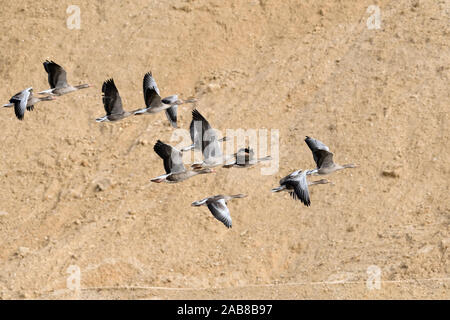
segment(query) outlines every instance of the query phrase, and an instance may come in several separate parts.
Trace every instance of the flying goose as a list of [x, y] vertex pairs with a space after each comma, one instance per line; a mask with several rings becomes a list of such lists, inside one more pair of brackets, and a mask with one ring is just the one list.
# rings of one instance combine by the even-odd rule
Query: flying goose
[[15, 115], [19, 120], [23, 120], [25, 112], [25, 110], [32, 111], [34, 110], [34, 105], [41, 101], [46, 101], [55, 100], [55, 98], [50, 96], [42, 97], [34, 97], [33, 92], [32, 86], [16, 94], [10, 99], [8, 104], [4, 104], [3, 107], [10, 107], [14, 106]]
[[102, 86], [103, 99], [104, 108], [106, 112], [105, 116], [96, 119], [96, 122], [113, 121], [117, 121], [132, 115], [132, 113], [123, 110], [122, 101], [113, 79], [112, 78], [105, 81]]
[[328, 179], [323, 179], [316, 181], [308, 181], [306, 177], [309, 171], [296, 170], [287, 176], [283, 178], [279, 181], [280, 186], [272, 189], [272, 192], [288, 191], [294, 199], [298, 199], [306, 206], [310, 206], [310, 199], [308, 185], [325, 184], [329, 183]]
[[308, 175], [312, 174], [315, 175], [326, 175], [334, 172], [340, 170], [347, 168], [354, 168], [358, 166], [354, 164], [350, 164], [340, 165], [333, 162], [333, 153], [331, 153], [328, 147], [320, 141], [312, 138], [308, 136], [306, 136], [305, 142], [313, 153], [313, 157], [316, 164], [317, 168], [308, 172]]
[[178, 105], [188, 103], [192, 103], [196, 102], [196, 99], [192, 99], [184, 100], [179, 99], [177, 95], [172, 95], [165, 98], [161, 100], [160, 92], [154, 79], [151, 72], [145, 74], [143, 81], [143, 91], [146, 108], [140, 109], [133, 111], [133, 114], [138, 115], [156, 113], [165, 110], [166, 115], [172, 126], [173, 127], [177, 128], [177, 113]]
[[232, 228], [232, 221], [230, 213], [226, 203], [233, 198], [243, 198], [248, 195], [242, 194], [238, 194], [236, 195], [229, 195], [231, 196], [223, 195], [217, 195], [205, 198], [201, 200], [193, 202], [191, 205], [196, 206], [206, 205], [212, 214], [216, 219], [220, 221], [228, 228]]
[[55, 95], [59, 96], [82, 89], [87, 88], [91, 86], [90, 84], [83, 84], [75, 86], [72, 86], [67, 83], [66, 71], [59, 65], [52, 61], [47, 60], [43, 63], [45, 71], [48, 73], [48, 82], [51, 88], [49, 89], [38, 93], [40, 94], [48, 94]]
[[[206, 120], [195, 108], [192, 112], [193, 117], [190, 125], [190, 136], [193, 143], [191, 145], [181, 149], [182, 152], [188, 151], [192, 149], [202, 151], [202, 142], [204, 129], [203, 124], [211, 128], [209, 124]], [[220, 142], [226, 141], [228, 138], [224, 137], [218, 140]]]
[[215, 131], [204, 117], [200, 113], [196, 108], [192, 112], [192, 119], [190, 127], [190, 132], [193, 145], [183, 148], [184, 151], [192, 149], [197, 149], [202, 151], [203, 157], [203, 162], [193, 164], [192, 168], [211, 167], [222, 165], [226, 159], [231, 157], [223, 157], [219, 141], [225, 141], [226, 137], [218, 140]]
[[162, 158], [166, 174], [157, 177], [150, 180], [153, 182], [159, 183], [164, 181], [173, 183], [182, 181], [199, 174], [213, 173], [214, 170], [207, 168], [200, 170], [186, 170], [182, 161], [182, 153], [178, 150], [173, 147], [158, 140], [154, 147], [154, 151]]
[[258, 162], [271, 160], [273, 158], [270, 156], [268, 156], [257, 159], [255, 157], [254, 152], [252, 148], [246, 147], [248, 148], [243, 148], [239, 149], [237, 153], [233, 154], [231, 162], [227, 162], [223, 167], [226, 168], [237, 167], [241, 168], [250, 167], [258, 163]]

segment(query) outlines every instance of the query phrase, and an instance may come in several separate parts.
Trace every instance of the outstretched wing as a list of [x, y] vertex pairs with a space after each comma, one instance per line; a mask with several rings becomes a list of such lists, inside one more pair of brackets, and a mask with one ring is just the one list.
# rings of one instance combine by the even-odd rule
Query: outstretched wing
[[202, 128], [203, 128], [205, 124], [209, 126], [209, 124], [203, 116], [195, 109], [192, 112], [192, 120], [190, 124], [190, 136], [196, 150], [202, 150], [203, 131]]
[[194, 109], [192, 112], [192, 120], [193, 122], [198, 121], [202, 124], [201, 128], [203, 133], [204, 132], [208, 130], [212, 128], [211, 127], [209, 123], [201, 114], [197, 109]]
[[289, 192], [294, 199], [298, 199], [307, 206], [310, 206], [310, 198], [309, 194], [308, 183], [306, 179], [306, 171], [303, 171], [303, 172], [299, 174], [293, 178], [286, 181], [286, 186], [289, 186], [293, 188], [293, 192]]
[[46, 72], [48, 73], [48, 82], [51, 88], [59, 88], [66, 87], [68, 86], [66, 76], [66, 71], [59, 65], [52, 61], [46, 60], [43, 64]]
[[123, 110], [122, 101], [113, 79], [112, 78], [105, 81], [102, 86], [103, 100], [104, 107], [107, 115], [116, 114], [122, 114]]
[[159, 106], [161, 104], [161, 100], [160, 93], [155, 80], [153, 77], [151, 72], [149, 72], [145, 74], [143, 81], [143, 91], [145, 103], [147, 107], [147, 108]]
[[154, 150], [163, 160], [165, 170], [167, 174], [172, 173], [186, 171], [182, 161], [182, 153], [173, 147], [158, 140], [154, 146]]
[[318, 140], [310, 137], [308, 136], [306, 136], [305, 141], [308, 146], [313, 152], [317, 150], [321, 150], [330, 151], [328, 147], [325, 144]]
[[222, 222], [227, 228], [231, 228], [232, 226], [232, 221], [230, 213], [228, 208], [224, 199], [219, 199], [221, 200], [214, 201], [207, 204], [208, 207], [210, 211], [216, 219]]
[[331, 164], [333, 163], [332, 154], [327, 146], [320, 141], [312, 138], [308, 136], [307, 135], [305, 141], [308, 146], [312, 152], [314, 160], [318, 168], [325, 164], [329, 164], [330, 159], [331, 160]]
[[314, 154], [317, 158], [316, 163], [318, 168], [322, 168], [329, 167], [333, 166], [334, 162], [333, 161], [333, 153], [323, 150], [317, 150]]
[[279, 181], [280, 186], [281, 185], [285, 184], [285, 182], [291, 179], [293, 179], [299, 174], [303, 171], [301, 170], [297, 170], [293, 172], [283, 178]]
[[[201, 147], [204, 159], [214, 158], [222, 156], [222, 154], [215, 130], [211, 127], [209, 123], [200, 113], [196, 108], [192, 112], [193, 119], [191, 125], [191, 127], [193, 122], [195, 130], [191, 130], [191, 138], [195, 145], [195, 142], [192, 133], [195, 133], [197, 139], [201, 139]], [[197, 129], [197, 127], [201, 127], [201, 130]], [[199, 138], [198, 134], [201, 134]]]
[[14, 104], [14, 109], [16, 117], [20, 120], [23, 120], [25, 111], [27, 107], [28, 98], [30, 97], [32, 90], [32, 88], [30, 87], [14, 95], [9, 101], [9, 102]]
[[173, 126], [171, 127], [177, 128], [177, 113], [178, 105], [174, 105], [167, 109], [165, 109], [165, 111], [167, 118], [171, 124]]

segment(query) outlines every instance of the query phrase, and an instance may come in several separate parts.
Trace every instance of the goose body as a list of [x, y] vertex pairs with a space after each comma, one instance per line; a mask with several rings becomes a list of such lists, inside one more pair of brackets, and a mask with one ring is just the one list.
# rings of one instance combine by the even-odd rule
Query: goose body
[[183, 181], [189, 178], [200, 174], [213, 173], [214, 171], [208, 168], [200, 170], [186, 170], [182, 161], [182, 153], [178, 150], [173, 147], [158, 140], [154, 147], [154, 151], [162, 158], [166, 174], [157, 177], [150, 180], [153, 182], [159, 183], [164, 181], [174, 183]]
[[38, 93], [41, 94], [46, 94], [59, 96], [73, 92], [82, 89], [90, 87], [90, 84], [83, 84], [75, 86], [68, 84], [66, 71], [59, 65], [52, 61], [46, 60], [43, 64], [44, 68], [48, 75], [48, 82], [51, 88], [49, 89]]
[[243, 198], [247, 196], [244, 194], [239, 194], [235, 195], [217, 195], [205, 198], [201, 200], [193, 202], [191, 205], [194, 206], [199, 206], [206, 205], [212, 214], [216, 219], [220, 221], [228, 228], [232, 228], [232, 221], [230, 213], [227, 204], [228, 201], [235, 198]]
[[192, 120], [190, 126], [190, 133], [193, 144], [183, 149], [185, 151], [191, 149], [201, 150], [203, 155], [203, 161], [200, 163], [196, 163], [192, 165], [193, 168], [212, 167], [218, 166], [225, 163], [233, 156], [223, 156], [219, 142], [220, 141], [225, 141], [227, 138], [218, 139], [215, 131], [204, 117], [200, 113], [196, 108], [192, 112]]
[[[202, 151], [203, 143], [202, 144], [203, 136], [205, 131], [203, 126], [205, 125], [208, 129], [207, 130], [211, 129], [210, 125], [202, 115], [196, 109], [192, 111], [192, 119], [189, 130], [192, 143], [192, 145], [186, 147], [181, 149], [182, 152], [188, 151], [193, 149], [195, 150]], [[224, 137], [220, 139], [219, 138], [218, 142], [224, 142], [228, 138]]]
[[56, 99], [50, 96], [42, 97], [37, 97], [33, 95], [33, 91], [32, 86], [16, 94], [10, 99], [8, 104], [4, 104], [3, 107], [14, 107], [16, 117], [20, 120], [24, 119], [25, 110], [32, 111], [34, 110], [34, 105], [42, 101], [48, 101]]
[[316, 169], [310, 171], [308, 174], [319, 175], [326, 175], [334, 172], [340, 170], [348, 168], [353, 168], [358, 167], [354, 164], [348, 164], [342, 165], [336, 164], [333, 160], [333, 153], [331, 153], [328, 147], [320, 141], [312, 138], [307, 135], [305, 141], [308, 146], [313, 154], [313, 157], [317, 167]]
[[246, 148], [241, 148], [237, 153], [233, 154], [231, 161], [227, 162], [223, 167], [225, 168], [229, 168], [234, 167], [243, 168], [250, 167], [260, 162], [264, 161], [268, 161], [272, 159], [272, 157], [268, 156], [256, 159], [254, 153], [253, 149], [252, 149], [248, 147]]
[[106, 115], [100, 118], [95, 119], [97, 122], [114, 121], [121, 120], [133, 114], [123, 110], [122, 101], [113, 79], [109, 79], [104, 82], [102, 86], [102, 92], [103, 96], [102, 98]]
[[285, 191], [289, 192], [291, 196], [295, 199], [299, 199], [305, 206], [310, 206], [310, 198], [308, 185], [325, 184], [329, 183], [329, 180], [323, 179], [316, 181], [308, 181], [307, 179], [308, 171], [296, 170], [287, 176], [283, 178], [279, 181], [280, 186], [272, 189], [272, 192], [278, 192]]
[[192, 103], [196, 101], [195, 99], [183, 100], [179, 99], [177, 95], [173, 95], [166, 97], [163, 99], [161, 98], [159, 89], [154, 78], [153, 77], [151, 71], [144, 75], [143, 84], [143, 91], [146, 108], [140, 109], [133, 111], [133, 115], [153, 114], [165, 110], [166, 116], [169, 121], [173, 127], [177, 128], [177, 113], [178, 105], [188, 103]]

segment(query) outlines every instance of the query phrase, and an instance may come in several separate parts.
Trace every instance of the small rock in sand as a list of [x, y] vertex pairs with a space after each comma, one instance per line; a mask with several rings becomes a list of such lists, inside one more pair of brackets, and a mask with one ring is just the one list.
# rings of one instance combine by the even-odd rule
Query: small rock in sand
[[17, 253], [17, 255], [19, 255], [23, 257], [23, 256], [27, 255], [30, 251], [30, 249], [26, 247], [19, 247]]
[[100, 179], [93, 181], [94, 189], [97, 192], [104, 191], [109, 188], [113, 184], [111, 179], [107, 178], [104, 178]]
[[393, 170], [384, 170], [383, 169], [382, 174], [384, 177], [399, 178], [400, 176], [398, 172], [399, 171]]

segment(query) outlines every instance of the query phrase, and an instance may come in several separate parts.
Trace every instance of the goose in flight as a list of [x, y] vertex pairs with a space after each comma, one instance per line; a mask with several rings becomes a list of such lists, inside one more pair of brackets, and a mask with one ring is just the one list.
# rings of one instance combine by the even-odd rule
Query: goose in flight
[[235, 198], [243, 198], [248, 195], [242, 194], [238, 194], [236, 195], [229, 195], [231, 196], [223, 195], [217, 195], [205, 198], [201, 200], [193, 202], [191, 205], [196, 206], [206, 205], [212, 214], [216, 219], [220, 221], [228, 228], [232, 228], [232, 221], [230, 213], [227, 204], [228, 201]]
[[177, 113], [178, 105], [188, 103], [192, 103], [196, 102], [196, 99], [192, 99], [184, 100], [179, 99], [177, 95], [172, 95], [161, 99], [160, 92], [154, 79], [151, 72], [145, 74], [143, 81], [143, 91], [146, 108], [140, 109], [133, 111], [133, 114], [138, 115], [156, 113], [165, 110], [166, 115], [173, 128], [177, 128]]
[[178, 150], [173, 147], [158, 140], [154, 146], [154, 150], [163, 160], [164, 167], [166, 174], [157, 177], [150, 180], [153, 182], [159, 183], [164, 181], [174, 183], [183, 181], [187, 179], [196, 175], [201, 174], [211, 173], [215, 172], [214, 170], [207, 168], [200, 170], [186, 170], [183, 163], [182, 158], [182, 153]]
[[[192, 120], [190, 124], [190, 136], [193, 144], [180, 150], [183, 152], [188, 151], [192, 149], [202, 151], [202, 147], [203, 143], [202, 142], [204, 130], [204, 125], [209, 128], [211, 128], [208, 122], [195, 108], [192, 112]], [[225, 136], [217, 141], [222, 142], [228, 140]]]
[[20, 120], [24, 119], [25, 110], [32, 111], [34, 110], [34, 105], [41, 101], [46, 101], [55, 100], [55, 98], [51, 96], [39, 97], [34, 97], [33, 92], [32, 86], [16, 94], [10, 99], [8, 104], [4, 104], [3, 107], [14, 107], [16, 117]]
[[184, 151], [192, 149], [197, 149], [202, 151], [203, 157], [203, 162], [199, 163], [195, 163], [191, 166], [197, 169], [203, 167], [212, 167], [221, 165], [232, 156], [223, 156], [219, 142], [220, 141], [225, 141], [226, 137], [218, 140], [215, 131], [204, 117], [200, 113], [196, 108], [192, 112], [192, 118], [190, 129], [191, 140], [194, 141], [192, 145], [182, 149]]
[[310, 199], [308, 186], [318, 184], [326, 184], [330, 182], [326, 179], [322, 179], [317, 181], [308, 181], [306, 177], [308, 173], [308, 171], [297, 170], [283, 178], [279, 182], [280, 186], [272, 189], [272, 192], [278, 192], [285, 191], [289, 192], [291, 196], [295, 199], [299, 199], [305, 206], [310, 206]]
[[254, 152], [252, 148], [246, 147], [248, 148], [243, 148], [239, 149], [237, 153], [233, 154], [231, 162], [228, 162], [222, 167], [227, 168], [236, 167], [241, 168], [250, 167], [262, 161], [267, 161], [272, 160], [272, 157], [270, 156], [263, 157], [258, 159], [255, 158]]
[[96, 122], [117, 121], [125, 118], [133, 114], [123, 110], [122, 100], [116, 87], [113, 79], [112, 78], [105, 81], [102, 86], [102, 90], [103, 96], [102, 98], [106, 115], [100, 118], [96, 118]]
[[334, 163], [333, 158], [333, 153], [331, 153], [328, 147], [320, 141], [312, 138], [307, 135], [305, 141], [313, 154], [313, 158], [318, 168], [308, 171], [308, 175], [312, 174], [315, 175], [326, 175], [334, 172], [340, 170], [348, 168], [355, 168], [358, 166], [354, 164], [349, 164], [341, 165]]
[[55, 95], [59, 96], [82, 89], [87, 88], [92, 86], [89, 84], [83, 84], [75, 86], [72, 86], [67, 83], [67, 78], [66, 71], [59, 65], [52, 61], [47, 60], [43, 63], [45, 71], [48, 73], [48, 82], [51, 88], [49, 89], [38, 93], [41, 94], [46, 94]]

